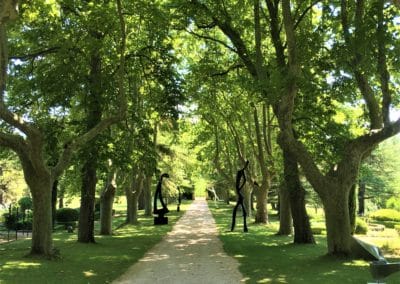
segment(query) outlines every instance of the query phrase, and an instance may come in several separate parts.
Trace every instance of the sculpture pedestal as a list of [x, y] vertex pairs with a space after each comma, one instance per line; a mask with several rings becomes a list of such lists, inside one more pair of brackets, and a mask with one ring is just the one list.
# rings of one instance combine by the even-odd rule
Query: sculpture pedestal
[[160, 216], [156, 217], [154, 217], [154, 225], [164, 225], [168, 224], [168, 217]]

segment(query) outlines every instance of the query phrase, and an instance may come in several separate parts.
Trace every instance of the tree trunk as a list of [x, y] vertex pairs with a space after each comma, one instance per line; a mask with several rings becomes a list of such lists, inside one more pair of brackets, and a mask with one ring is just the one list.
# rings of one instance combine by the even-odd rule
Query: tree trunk
[[365, 192], [366, 188], [365, 183], [360, 180], [359, 182], [358, 197], [358, 215], [360, 216], [364, 216], [365, 210]]
[[[331, 189], [325, 198], [322, 199], [324, 205], [327, 233], [328, 250], [328, 254], [339, 256], [349, 256], [351, 252], [351, 234], [349, 213], [348, 206], [348, 194], [343, 194], [343, 191], [336, 188], [331, 188]], [[335, 187], [339, 186], [336, 183], [334, 186]]]
[[351, 188], [349, 194], [349, 204], [348, 202], [349, 214], [350, 222], [351, 234], [352, 236], [355, 232], [356, 226], [356, 184], [354, 184]]
[[268, 169], [266, 165], [266, 161], [263, 146], [262, 133], [260, 129], [260, 124], [259, 122], [257, 108], [253, 104], [253, 115], [256, 133], [257, 148], [258, 150], [257, 160], [261, 169], [262, 181], [258, 191], [257, 192], [257, 204], [256, 209], [255, 223], [268, 223], [268, 219], [267, 204], [268, 194], [270, 187], [270, 174]]
[[113, 182], [108, 182], [100, 197], [100, 234], [103, 235], [111, 235], [112, 233], [112, 215], [113, 207], [115, 192], [116, 189], [112, 183]]
[[127, 193], [127, 202], [129, 198], [127, 221], [128, 224], [137, 224], [138, 222], [138, 214], [139, 196], [142, 195], [142, 190], [146, 183], [145, 179], [142, 174], [138, 174], [135, 178], [134, 177], [129, 185], [129, 188], [126, 189]]
[[133, 195], [132, 191], [131, 184], [129, 181], [125, 186], [125, 194], [127, 202], [127, 210], [126, 223], [129, 224], [134, 224], [134, 220], [133, 203]]
[[266, 205], [267, 193], [267, 191], [263, 190], [259, 187], [258, 188], [255, 194], [256, 196], [256, 208], [255, 219], [255, 223], [268, 223], [268, 217]]
[[133, 223], [136, 224], [138, 223], [138, 214], [139, 198], [143, 190], [144, 181], [145, 179], [142, 173], [139, 173], [133, 185], [134, 188], [132, 188], [133, 200]]
[[[52, 210], [51, 212], [52, 204], [51, 205], [52, 197], [51, 195], [52, 191], [52, 184], [50, 176], [38, 176], [37, 172], [32, 174], [36, 176], [26, 178], [28, 184], [31, 191], [33, 204], [32, 236], [32, 240], [31, 255], [39, 255], [47, 257], [53, 257], [54, 253], [52, 239]], [[24, 174], [27, 175], [26, 171]]]
[[144, 190], [142, 190], [140, 196], [139, 194], [138, 205], [138, 210], [142, 210], [145, 209], [145, 203]]
[[59, 195], [58, 208], [64, 208], [64, 190], [62, 187], [59, 193]]
[[144, 188], [145, 204], [145, 216], [153, 216], [152, 209], [152, 200], [151, 187], [152, 177], [153, 176], [149, 175], [145, 177], [144, 181], [144, 185], [143, 190]]
[[[86, 146], [84, 158], [85, 159], [82, 172], [81, 202], [78, 233], [78, 242], [89, 243], [95, 243], [94, 232], [94, 210], [96, 186], [97, 179], [96, 172], [99, 148], [97, 139], [93, 139], [91, 143]], [[86, 100], [86, 127], [88, 131], [97, 125], [101, 120], [102, 113], [101, 104], [102, 91], [101, 76], [101, 57], [98, 49], [91, 50], [90, 65], [90, 70], [88, 86], [89, 90]], [[97, 38], [95, 40], [100, 40], [102, 36], [95, 33]]]
[[283, 150], [284, 164], [284, 170], [285, 182], [287, 189], [289, 193], [290, 202], [290, 206], [292, 215], [294, 228], [294, 243], [303, 244], [314, 244], [315, 242], [311, 229], [309, 218], [306, 211], [305, 200], [305, 191], [300, 182], [298, 166], [296, 159], [287, 151]]
[[90, 162], [86, 162], [83, 168], [83, 172], [81, 192], [81, 201], [79, 218], [78, 237], [78, 242], [87, 243], [95, 243], [94, 232], [94, 218], [95, 194], [97, 177], [96, 176], [96, 169]]
[[283, 183], [280, 188], [279, 199], [279, 216], [280, 226], [277, 235], [289, 235], [293, 233], [293, 228], [292, 230], [293, 225], [291, 212], [290, 207], [290, 195], [285, 183]]
[[56, 212], [57, 198], [58, 184], [58, 180], [56, 180], [53, 182], [52, 189], [52, 225], [54, 229], [56, 218]]

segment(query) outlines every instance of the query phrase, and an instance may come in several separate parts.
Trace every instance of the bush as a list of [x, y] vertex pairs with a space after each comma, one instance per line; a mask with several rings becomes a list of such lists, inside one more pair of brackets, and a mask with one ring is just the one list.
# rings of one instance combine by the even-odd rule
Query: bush
[[18, 220], [17, 219], [17, 215], [12, 213], [5, 213], [3, 214], [4, 218], [4, 226], [9, 230], [15, 230], [17, 228], [17, 224]]
[[61, 208], [56, 211], [56, 221], [65, 225], [65, 227], [70, 226], [75, 226], [75, 222], [78, 221], [79, 215], [79, 214], [78, 210], [71, 208]]
[[355, 234], [366, 234], [368, 231], [368, 227], [367, 223], [363, 220], [358, 218], [357, 217], [356, 222]]
[[394, 227], [400, 237], [400, 225], [395, 225], [395, 227]]
[[19, 199], [18, 204], [20, 208], [20, 211], [23, 212], [26, 210], [32, 210], [33, 206], [32, 200], [31, 197], [27, 196]]
[[369, 217], [377, 221], [393, 221], [400, 222], [400, 211], [399, 211], [392, 209], [382, 209], [378, 210], [369, 214]]

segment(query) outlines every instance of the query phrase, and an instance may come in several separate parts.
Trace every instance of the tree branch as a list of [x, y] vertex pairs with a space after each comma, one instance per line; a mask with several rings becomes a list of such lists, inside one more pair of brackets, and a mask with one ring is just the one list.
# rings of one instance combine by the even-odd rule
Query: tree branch
[[364, 13], [364, 0], [357, 0], [355, 16], [355, 33], [354, 42], [351, 42], [348, 19], [347, 6], [347, 0], [341, 0], [341, 22], [345, 41], [348, 51], [352, 53], [353, 60], [349, 65], [355, 76], [357, 85], [366, 103], [369, 117], [371, 125], [371, 129], [378, 129], [382, 128], [382, 118], [379, 112], [379, 105], [375, 97], [373, 90], [368, 81], [367, 77], [365, 76], [360, 68], [360, 64], [363, 60], [363, 56], [361, 52], [359, 52], [359, 46], [362, 46], [362, 40], [364, 40], [362, 33], [362, 21]]
[[382, 102], [382, 112], [384, 124], [385, 126], [390, 123], [390, 116], [389, 118], [391, 101], [392, 101], [391, 94], [389, 87], [390, 75], [387, 68], [386, 55], [386, 48], [385, 48], [387, 28], [384, 19], [384, 12], [383, 14], [384, 6], [384, 0], [378, 0], [378, 24], [376, 33], [378, 48], [378, 63], [377, 63], [380, 80], [381, 89], [383, 97]]
[[206, 12], [210, 16], [220, 29], [230, 40], [235, 47], [237, 55], [240, 57], [252, 76], [252, 77], [257, 79], [257, 71], [256, 67], [254, 63], [251, 59], [250, 55], [244, 42], [240, 35], [231, 25], [228, 20], [223, 21], [216, 17], [213, 12], [206, 5], [201, 3], [197, 0], [191, 0], [191, 3], [197, 8], [201, 9]]
[[211, 77], [222, 76], [226, 75], [230, 72], [234, 70], [239, 69], [245, 66], [242, 64], [236, 64], [234, 65], [233, 65], [229, 67], [225, 70], [220, 72], [211, 74]]
[[193, 35], [199, 38], [200, 38], [211, 41], [216, 42], [222, 45], [228, 49], [236, 53], [237, 53], [237, 50], [234, 48], [230, 46], [221, 40], [216, 39], [205, 35], [202, 35], [190, 30], [186, 30], [188, 33]]
[[37, 51], [29, 54], [21, 55], [13, 55], [8, 58], [16, 61], [17, 59], [23, 61], [33, 59], [47, 54], [54, 53], [60, 49], [60, 47], [56, 46], [57, 47], [52, 47], [42, 50]]

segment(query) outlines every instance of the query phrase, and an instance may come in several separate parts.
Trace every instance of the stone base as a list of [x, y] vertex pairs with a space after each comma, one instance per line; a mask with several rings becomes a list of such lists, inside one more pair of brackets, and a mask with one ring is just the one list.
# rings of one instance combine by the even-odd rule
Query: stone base
[[168, 217], [160, 216], [158, 217], [154, 217], [154, 225], [164, 225], [168, 224]]

